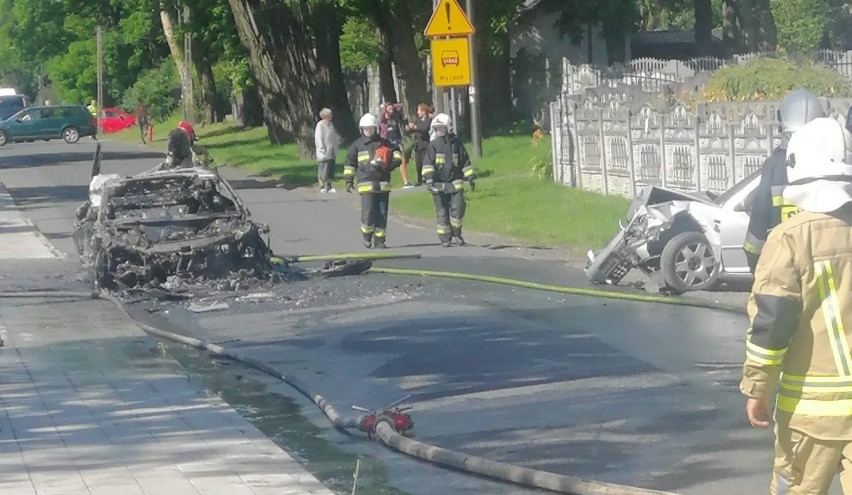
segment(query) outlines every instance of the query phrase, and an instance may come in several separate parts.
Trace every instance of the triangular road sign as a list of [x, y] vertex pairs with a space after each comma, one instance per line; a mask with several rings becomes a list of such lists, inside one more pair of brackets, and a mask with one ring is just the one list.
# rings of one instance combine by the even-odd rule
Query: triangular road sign
[[464, 12], [459, 5], [457, 0], [439, 0], [435, 10], [424, 32], [427, 37], [458, 36], [466, 36], [474, 33], [474, 28]]

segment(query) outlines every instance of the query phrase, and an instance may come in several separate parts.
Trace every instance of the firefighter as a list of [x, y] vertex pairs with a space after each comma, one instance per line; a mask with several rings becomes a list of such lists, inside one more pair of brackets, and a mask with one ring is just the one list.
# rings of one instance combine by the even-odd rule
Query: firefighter
[[770, 422], [769, 396], [778, 388], [775, 406], [775, 458], [770, 490], [771, 494], [826, 494], [833, 478], [839, 471], [843, 493], [852, 495], [852, 302], [852, 135], [835, 119], [819, 118], [804, 126], [791, 137], [786, 153], [788, 186], [783, 191], [784, 201], [797, 206], [802, 210], [770, 231], [758, 263], [748, 309], [751, 324], [747, 333], [746, 356], [740, 390], [747, 397], [746, 414], [753, 427], [767, 428]]
[[462, 247], [465, 243], [462, 233], [463, 221], [466, 207], [464, 195], [464, 181], [468, 181], [472, 190], [475, 186], [475, 176], [471, 162], [463, 144], [457, 136], [449, 131], [451, 124], [451, 118], [442, 112], [433, 118], [431, 125], [435, 135], [427, 148], [423, 163], [423, 175], [427, 188], [432, 194], [436, 211], [438, 236], [443, 247], [450, 247], [454, 237]]
[[377, 118], [368, 113], [361, 117], [359, 124], [362, 135], [351, 145], [344, 163], [344, 175], [348, 193], [353, 191], [357, 178], [357, 190], [361, 197], [361, 228], [364, 244], [368, 249], [373, 247], [381, 249], [386, 248], [386, 233], [390, 191], [391, 171], [400, 166], [402, 159], [401, 151], [379, 136]]
[[782, 138], [780, 144], [763, 163], [759, 184], [748, 200], [751, 205], [749, 224], [743, 247], [746, 252], [750, 271], [754, 273], [758, 258], [769, 231], [783, 220], [796, 212], [796, 208], [789, 205], [785, 205], [781, 193], [787, 183], [785, 155], [788, 141], [794, 132], [812, 120], [824, 116], [821, 103], [816, 95], [804, 88], [789, 93], [782, 99], [779, 111], [782, 124]]

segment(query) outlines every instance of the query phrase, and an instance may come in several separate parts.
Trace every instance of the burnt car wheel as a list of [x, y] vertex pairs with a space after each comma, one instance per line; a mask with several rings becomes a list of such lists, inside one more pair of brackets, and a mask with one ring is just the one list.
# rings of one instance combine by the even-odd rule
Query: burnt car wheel
[[3, 131], [0, 130], [0, 147], [5, 146], [8, 142], [8, 138], [7, 134]]
[[93, 265], [93, 281], [95, 290], [106, 289], [112, 289], [114, 286], [112, 277], [110, 272], [109, 265], [108, 255], [102, 248], [97, 251]]
[[717, 286], [719, 274], [719, 263], [716, 259], [711, 246], [704, 235], [698, 232], [690, 231], [676, 235], [665, 246], [661, 254], [660, 263], [664, 279], [671, 290], [677, 293], [711, 289]]
[[78, 142], [80, 138], [80, 134], [79, 130], [74, 127], [69, 127], [63, 130], [62, 136], [65, 142], [69, 144], [73, 144]]

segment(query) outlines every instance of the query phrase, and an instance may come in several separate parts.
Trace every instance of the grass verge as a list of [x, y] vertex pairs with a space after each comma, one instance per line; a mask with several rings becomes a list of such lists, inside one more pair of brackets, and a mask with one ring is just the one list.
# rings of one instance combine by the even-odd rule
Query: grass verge
[[[526, 135], [488, 137], [483, 144], [484, 157], [473, 162], [478, 176], [476, 191], [467, 193], [468, 208], [465, 223], [467, 230], [509, 236], [519, 241], [538, 246], [566, 246], [585, 249], [605, 245], [617, 229], [618, 221], [626, 212], [628, 200], [615, 196], [606, 196], [555, 184], [549, 179], [534, 178], [530, 172], [533, 167], [550, 164], [550, 139], [546, 137], [537, 141]], [[314, 186], [316, 182], [316, 164], [312, 161], [301, 161], [297, 144], [274, 146], [269, 143], [265, 127], [242, 129], [226, 124], [217, 124], [196, 129], [202, 145], [208, 149], [216, 164], [242, 168], [251, 174], [275, 178], [283, 182], [286, 187]], [[421, 188], [394, 196], [391, 207], [394, 212], [428, 221], [435, 218], [431, 195]], [[165, 150], [165, 136], [181, 119], [175, 117], [155, 126], [154, 148]], [[135, 127], [110, 136], [127, 141], [139, 141], [139, 130]], [[417, 178], [413, 159], [407, 166], [411, 182]], [[396, 171], [393, 175], [393, 184], [398, 187], [402, 185], [401, 175]], [[345, 150], [338, 156], [338, 177], [341, 173]]]

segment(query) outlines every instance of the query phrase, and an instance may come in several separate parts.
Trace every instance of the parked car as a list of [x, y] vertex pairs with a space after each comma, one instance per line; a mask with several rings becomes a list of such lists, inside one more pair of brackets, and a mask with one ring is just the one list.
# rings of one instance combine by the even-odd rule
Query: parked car
[[627, 222], [605, 248], [596, 253], [589, 251], [585, 273], [591, 282], [617, 284], [633, 267], [638, 268], [650, 278], [649, 288], [677, 293], [715, 288], [722, 282], [752, 281], [743, 245], [749, 221], [748, 198], [759, 182], [761, 172], [757, 171], [720, 195], [706, 192], [687, 193], [657, 186], [646, 187], [634, 200], [627, 212]]
[[119, 108], [109, 107], [104, 107], [101, 112], [100, 123], [99, 123], [101, 132], [105, 133], [111, 133], [118, 132], [131, 127], [136, 124], [136, 119], [135, 115], [129, 113]]
[[61, 138], [70, 144], [76, 143], [82, 137], [96, 135], [95, 119], [85, 107], [80, 105], [55, 105], [53, 106], [37, 106], [26, 108], [0, 123], [0, 147], [12, 142], [40, 139], [45, 140]]
[[0, 95], [0, 121], [5, 120], [27, 107], [26, 98], [22, 95], [10, 94], [12, 95], [5, 94], [7, 95]]

